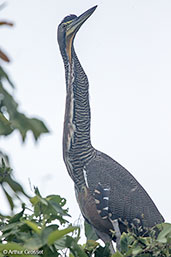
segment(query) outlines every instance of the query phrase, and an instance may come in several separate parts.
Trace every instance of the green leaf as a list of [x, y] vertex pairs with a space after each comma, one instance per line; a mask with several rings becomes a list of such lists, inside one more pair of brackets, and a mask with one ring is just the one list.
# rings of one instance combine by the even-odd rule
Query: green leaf
[[[18, 105], [17, 103], [9, 92], [8, 93], [6, 89], [5, 90], [1, 82], [0, 83], [0, 94], [2, 97], [1, 103], [1, 107], [0, 109], [2, 113], [0, 117], [0, 121], [2, 121], [2, 125], [0, 128], [0, 135], [9, 135], [13, 130], [18, 129], [22, 137], [23, 142], [25, 141], [26, 135], [28, 131], [32, 131], [35, 141], [39, 138], [42, 133], [48, 133], [49, 131], [45, 125], [41, 120], [34, 118], [29, 118], [25, 115], [22, 113], [18, 111]], [[3, 114], [2, 107], [4, 107], [6, 111], [4, 112], [8, 114], [9, 118], [8, 121]]]
[[54, 231], [57, 231], [59, 226], [54, 224], [52, 225], [50, 225], [44, 228], [42, 231], [41, 237], [43, 242], [45, 243], [43, 244], [47, 244], [48, 242], [48, 238], [50, 234]]
[[124, 255], [122, 255], [118, 250], [116, 253], [111, 256], [112, 257], [124, 257]]
[[3, 114], [1, 112], [0, 115], [0, 135], [4, 135], [6, 136], [13, 132], [13, 130], [11, 126], [11, 122], [7, 120]]
[[24, 223], [25, 223], [39, 235], [41, 234], [41, 230], [36, 223], [33, 222], [28, 220], [25, 220]]
[[30, 201], [34, 207], [40, 200], [40, 199], [37, 195], [35, 196], [31, 198], [30, 197]]
[[128, 240], [129, 236], [127, 233], [122, 233], [120, 243], [121, 248], [122, 252], [122, 253], [126, 253], [127, 252], [129, 248], [129, 241], [128, 243], [129, 238]]
[[53, 202], [56, 203], [62, 207], [66, 204], [66, 199], [61, 197], [62, 196], [56, 195], [48, 195], [46, 198], [47, 200], [53, 203]]
[[48, 244], [50, 245], [52, 244], [57, 240], [61, 238], [65, 235], [71, 232], [73, 232], [73, 231], [78, 229], [78, 227], [68, 227], [68, 228], [61, 230], [53, 231], [48, 237]]
[[27, 197], [29, 197], [25, 192], [22, 186], [9, 175], [8, 177], [7, 175], [4, 181], [8, 183], [8, 184], [15, 193], [19, 193], [18, 192], [23, 194]]
[[88, 257], [87, 255], [81, 247], [81, 246], [78, 245], [76, 240], [73, 238], [69, 236], [67, 236], [66, 241], [66, 247], [67, 247], [71, 250], [71, 254], [72, 253], [74, 257]]
[[25, 210], [25, 206], [22, 211], [13, 216], [9, 221], [9, 224], [18, 222], [18, 220], [19, 222], [21, 217], [22, 217]]
[[171, 224], [167, 223], [163, 223], [165, 224], [161, 224], [162, 230], [159, 234], [157, 238], [157, 241], [161, 243], [166, 243], [167, 241], [167, 237], [169, 236], [170, 238], [171, 234]]
[[[43, 249], [43, 256], [42, 257], [59, 257], [57, 256], [62, 257], [63, 256], [64, 257], [65, 255], [58, 254], [60, 253], [56, 250], [54, 250], [54, 249], [47, 246], [44, 246]], [[41, 257], [40, 255], [38, 256]]]
[[[56, 195], [51, 195], [47, 197], [46, 198], [46, 199], [50, 205], [55, 211], [63, 216], [70, 216], [67, 212], [67, 210], [62, 209], [61, 206], [61, 202], [59, 202], [63, 199], [58, 197], [60, 196]], [[63, 204], [62, 205], [63, 207]]]
[[85, 247], [85, 249], [89, 252], [94, 252], [95, 250], [99, 245], [99, 243], [93, 240], [87, 240]]
[[66, 200], [57, 195], [52, 195], [48, 196], [45, 198], [42, 197], [39, 192], [35, 192], [36, 194], [36, 196], [30, 199], [30, 201], [34, 207], [34, 213], [37, 218], [40, 214], [41, 213], [45, 219], [46, 224], [48, 224], [54, 220], [59, 220], [60, 224], [64, 224], [69, 222], [62, 217], [65, 216], [70, 216], [68, 213], [68, 209], [64, 209], [63, 207], [66, 202]]
[[32, 206], [35, 206], [39, 203], [44, 204], [42, 205], [48, 206], [48, 203], [46, 199], [41, 197], [41, 196], [36, 195], [35, 197], [30, 198], [30, 202], [34, 205]]
[[[9, 161], [8, 157], [1, 152], [0, 153], [0, 184], [5, 195], [6, 196], [11, 208], [11, 210], [13, 210], [15, 206], [15, 202], [14, 199], [16, 198], [20, 199], [18, 193], [22, 193], [24, 196], [28, 197], [23, 188], [19, 183], [12, 178], [12, 170], [9, 165]], [[8, 184], [8, 187], [6, 187], [6, 184]]]
[[43, 122], [43, 121], [40, 120], [35, 118], [31, 118], [30, 121], [30, 129], [32, 132], [34, 136], [35, 140], [37, 140], [43, 132], [44, 133], [49, 133], [49, 131]]
[[14, 203], [12, 198], [8, 193], [2, 185], [2, 189], [7, 199], [11, 209], [12, 211], [14, 208]]
[[109, 243], [107, 243], [106, 242], [105, 247], [100, 246], [98, 247], [97, 248], [95, 252], [95, 256], [98, 257], [104, 256], [107, 257], [111, 257], [111, 252], [109, 248]]
[[13, 115], [16, 111], [18, 107], [18, 104], [17, 103], [9, 92], [5, 89], [1, 83], [0, 84], [0, 94], [4, 97], [2, 98], [2, 102], [1, 104], [7, 108], [7, 112], [8, 112], [10, 116], [14, 116]]
[[85, 233], [87, 240], [94, 240], [95, 241], [99, 239], [95, 232], [95, 231], [91, 225], [85, 221], [84, 222]]
[[54, 245], [57, 250], [62, 250], [66, 248], [66, 236], [63, 236], [63, 237], [54, 242]]
[[132, 250], [132, 256], [136, 256], [144, 250], [138, 245], [139, 246], [134, 247]]
[[39, 249], [44, 246], [44, 243], [41, 239], [39, 235], [35, 233], [31, 235], [30, 236], [28, 232], [27, 235], [30, 237], [25, 241], [24, 239], [24, 246], [29, 249]]
[[26, 135], [28, 131], [31, 131], [33, 134], [36, 141], [42, 133], [48, 133], [49, 131], [45, 125], [41, 120], [34, 118], [29, 118], [24, 115], [24, 114], [17, 111], [10, 116], [10, 120], [12, 125], [15, 129], [18, 129], [22, 137], [23, 142], [25, 141]]
[[149, 239], [149, 237], [140, 237], [138, 238], [138, 242], [139, 242], [145, 246], [149, 245], [150, 244]]
[[4, 79], [7, 80], [11, 87], [14, 88], [14, 85], [5, 71], [2, 67], [1, 65], [0, 67], [0, 80]]
[[76, 257], [71, 253], [70, 252], [69, 257]]

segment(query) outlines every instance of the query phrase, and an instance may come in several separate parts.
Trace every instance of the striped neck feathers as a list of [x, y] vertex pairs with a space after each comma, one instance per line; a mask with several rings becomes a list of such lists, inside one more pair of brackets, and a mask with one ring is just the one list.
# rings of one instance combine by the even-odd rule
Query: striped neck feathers
[[68, 152], [71, 154], [73, 153], [74, 156], [79, 153], [79, 155], [84, 152], [85, 154], [91, 147], [92, 149], [90, 138], [90, 114], [89, 95], [88, 88], [89, 86], [87, 77], [77, 57], [73, 46], [72, 45], [71, 53], [71, 57], [70, 61], [67, 56], [63, 57], [64, 61], [66, 82], [66, 92], [67, 90], [66, 103], [63, 140], [64, 153]]

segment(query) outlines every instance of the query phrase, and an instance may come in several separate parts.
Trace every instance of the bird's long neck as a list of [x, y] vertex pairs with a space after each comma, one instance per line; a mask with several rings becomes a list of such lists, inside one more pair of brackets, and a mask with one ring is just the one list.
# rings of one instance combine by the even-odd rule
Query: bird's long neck
[[90, 116], [89, 93], [89, 88], [88, 79], [76, 55], [74, 48], [72, 46], [71, 58], [68, 63], [66, 59], [64, 59], [66, 78], [66, 89], [67, 93], [66, 98], [66, 104], [64, 125], [63, 140], [63, 150], [64, 160], [67, 166], [72, 166], [72, 172], [71, 167], [67, 167], [70, 174], [73, 179], [75, 179], [75, 173], [77, 177], [78, 176], [82, 176], [82, 170], [85, 162], [92, 158], [93, 153], [94, 149], [91, 144], [90, 135]]

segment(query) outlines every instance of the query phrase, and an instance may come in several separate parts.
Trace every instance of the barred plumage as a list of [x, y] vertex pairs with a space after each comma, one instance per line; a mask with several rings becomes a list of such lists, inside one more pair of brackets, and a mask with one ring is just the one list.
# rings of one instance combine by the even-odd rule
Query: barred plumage
[[[137, 227], [137, 234], [146, 230], [146, 229], [164, 221], [162, 216], [149, 196], [143, 188], [131, 174], [122, 166], [105, 154], [97, 150], [91, 145], [90, 130], [90, 121], [89, 88], [88, 79], [76, 55], [73, 44], [74, 39], [77, 32], [81, 26], [95, 10], [95, 6], [78, 17], [74, 15], [67, 16], [61, 23], [58, 28], [58, 41], [61, 53], [64, 61], [66, 84], [66, 103], [63, 138], [63, 157], [69, 174], [73, 180], [75, 185], [76, 195], [81, 211], [86, 220], [93, 226], [98, 236], [105, 242], [110, 242], [113, 238], [119, 244], [119, 239], [120, 235], [123, 231], [127, 231], [127, 226]], [[115, 236], [113, 236], [113, 230], [115, 230]], [[110, 249], [113, 251], [112, 244]]]

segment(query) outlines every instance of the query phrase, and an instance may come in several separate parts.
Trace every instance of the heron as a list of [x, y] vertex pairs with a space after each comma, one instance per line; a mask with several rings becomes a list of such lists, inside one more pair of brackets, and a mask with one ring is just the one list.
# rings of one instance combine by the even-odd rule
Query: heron
[[63, 157], [66, 168], [74, 184], [76, 198], [82, 214], [85, 219], [94, 229], [98, 237], [106, 243], [110, 243], [110, 249], [114, 252], [112, 241], [116, 242], [119, 249], [120, 234], [127, 231], [128, 227], [133, 227], [137, 229], [136, 231], [145, 231], [146, 228], [150, 228], [157, 224], [164, 222], [164, 219], [148, 194], [132, 174], [116, 161], [104, 153], [98, 150], [92, 146], [90, 134], [90, 128], [91, 118], [89, 96], [89, 84], [87, 76], [75, 52], [74, 43], [75, 36], [82, 25], [93, 13], [98, 6], [94, 6], [79, 16], [72, 14], [65, 17], [59, 25], [57, 35], [60, 52], [62, 56], [64, 64], [66, 85], [66, 97], [65, 112], [63, 134]]

